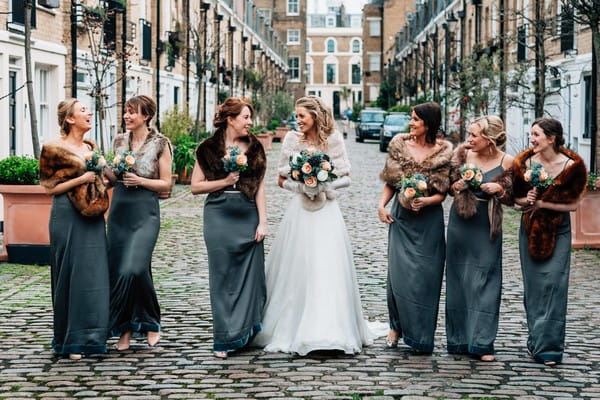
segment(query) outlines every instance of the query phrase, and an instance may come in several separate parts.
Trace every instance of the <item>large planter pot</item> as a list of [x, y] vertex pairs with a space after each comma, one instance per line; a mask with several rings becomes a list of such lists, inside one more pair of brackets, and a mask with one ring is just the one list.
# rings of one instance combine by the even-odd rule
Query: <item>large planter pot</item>
[[276, 130], [273, 140], [273, 141], [278, 142], [283, 142], [283, 140], [285, 137], [285, 136], [289, 130], [289, 128], [285, 127], [277, 127]]
[[256, 134], [255, 136], [263, 146], [264, 150], [266, 151], [270, 150], [273, 138], [273, 134], [269, 133], [265, 133], [261, 134]]
[[4, 225], [3, 248], [0, 257], [0, 261], [8, 261], [12, 263], [27, 264], [49, 264], [50, 260], [49, 233], [49, 219], [52, 200], [52, 196], [46, 194], [45, 189], [37, 185], [0, 185], [0, 193], [3, 197], [4, 209]]
[[190, 184], [191, 182], [192, 168], [184, 167], [177, 175], [177, 180], [176, 178], [177, 183], [182, 184]]
[[572, 245], [575, 248], [581, 248], [585, 247], [594, 248], [600, 248], [600, 191], [586, 191], [584, 194], [577, 210], [571, 213]]

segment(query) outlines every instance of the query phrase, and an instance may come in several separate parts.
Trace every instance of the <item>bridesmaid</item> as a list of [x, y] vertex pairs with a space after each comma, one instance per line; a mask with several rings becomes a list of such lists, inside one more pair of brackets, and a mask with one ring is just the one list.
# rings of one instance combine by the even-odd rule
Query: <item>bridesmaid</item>
[[110, 318], [111, 336], [120, 336], [115, 348], [120, 351], [129, 349], [132, 335], [146, 337], [148, 345], [155, 346], [160, 340], [160, 310], [153, 282], [151, 267], [152, 255], [160, 227], [160, 213], [158, 199], [158, 192], [169, 190], [171, 183], [172, 148], [169, 140], [149, 125], [156, 112], [156, 103], [150, 97], [142, 95], [130, 98], [125, 105], [124, 121], [128, 133], [116, 135], [113, 144], [115, 155], [122, 155], [126, 150], [134, 153], [135, 163], [131, 171], [123, 173], [115, 183], [108, 221], [108, 245], [111, 287]]
[[[495, 116], [485, 116], [476, 119], [470, 124], [467, 143], [458, 147], [455, 152], [452, 164], [450, 193], [454, 195], [454, 201], [450, 211], [447, 234], [446, 263], [446, 327], [448, 352], [473, 354], [483, 361], [494, 361], [494, 344], [498, 327], [502, 280], [502, 219], [503, 211], [500, 202], [511, 204], [512, 163], [514, 159], [501, 150], [507, 140], [502, 120]], [[470, 190], [461, 176], [460, 169], [464, 163], [474, 164], [484, 173], [480, 189]]]
[[[214, 356], [218, 358], [227, 358], [228, 353], [243, 347], [261, 330], [264, 304], [266, 300], [263, 239], [267, 233], [266, 204], [264, 188], [264, 177], [266, 169], [266, 157], [262, 146], [248, 130], [252, 124], [253, 106], [242, 98], [229, 98], [217, 108], [213, 124], [216, 129], [213, 136], [201, 143], [196, 152], [197, 160], [192, 174], [191, 189], [193, 194], [207, 194], [204, 207], [204, 238], [208, 253], [210, 296], [213, 320]], [[227, 149], [236, 145], [246, 158], [248, 166], [244, 172], [226, 172], [222, 161]]]
[[[583, 160], [575, 153], [564, 147], [563, 127], [559, 121], [551, 118], [539, 118], [532, 123], [530, 142], [532, 146], [515, 157], [513, 166], [515, 202], [522, 207], [523, 212], [519, 234], [519, 250], [524, 283], [524, 299], [529, 335], [527, 343], [528, 354], [535, 360], [550, 366], [562, 362], [564, 346], [569, 274], [570, 270], [571, 242], [570, 211], [575, 211], [586, 185], [587, 173]], [[553, 181], [546, 189], [531, 187], [528, 170], [539, 163]]]
[[49, 227], [51, 256], [51, 284], [54, 315], [54, 335], [51, 347], [57, 355], [68, 355], [71, 360], [78, 360], [86, 353], [105, 353], [108, 331], [109, 293], [109, 278], [104, 218], [103, 213], [108, 205], [108, 198], [94, 216], [84, 216], [78, 209], [81, 198], [75, 193], [80, 188], [87, 192], [86, 186], [93, 185], [105, 193], [104, 183], [98, 174], [86, 170], [85, 156], [97, 146], [83, 137], [91, 128], [91, 111], [75, 99], [61, 101], [58, 106], [58, 117], [61, 137], [43, 146], [40, 161], [40, 183], [53, 198]]
[[[387, 339], [387, 347], [396, 347], [400, 337], [417, 352], [429, 353], [433, 351], [445, 255], [444, 222], [442, 204], [449, 186], [449, 174], [452, 151], [451, 143], [436, 138], [441, 120], [440, 106], [435, 102], [416, 105], [411, 112], [410, 135], [396, 135], [390, 143], [388, 157], [380, 178], [385, 182], [378, 208], [379, 219], [389, 225], [387, 298], [390, 322], [390, 329]], [[425, 196], [408, 201], [396, 190], [396, 185], [404, 178], [417, 173], [424, 175], [428, 180]], [[391, 213], [384, 208], [394, 195], [399, 200], [393, 202]]]

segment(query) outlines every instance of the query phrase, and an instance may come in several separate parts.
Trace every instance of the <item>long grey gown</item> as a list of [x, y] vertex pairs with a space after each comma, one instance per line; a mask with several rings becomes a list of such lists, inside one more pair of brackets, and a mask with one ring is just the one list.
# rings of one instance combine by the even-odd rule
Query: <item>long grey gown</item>
[[524, 281], [524, 304], [526, 310], [529, 334], [527, 345], [528, 349], [534, 358], [541, 361], [547, 361], [562, 362], [564, 347], [567, 304], [571, 249], [571, 229], [569, 213], [564, 213], [563, 221], [557, 230], [556, 243], [552, 256], [548, 259], [543, 261], [532, 260], [528, 250], [528, 236], [521, 222], [519, 234], [519, 243], [521, 267]]
[[51, 284], [54, 315], [54, 337], [51, 345], [56, 354], [84, 353], [105, 353], [108, 330], [110, 292], [104, 217], [84, 217], [74, 208], [66, 193], [53, 197], [49, 226], [51, 255]]
[[429, 353], [433, 351], [444, 265], [445, 249], [443, 210], [441, 204], [425, 207], [417, 213], [403, 208], [395, 196], [391, 214], [394, 221], [389, 228], [388, 257], [389, 261], [388, 274], [387, 299], [391, 328], [395, 330], [402, 336], [405, 343], [417, 351]]
[[[502, 281], [502, 234], [497, 235], [492, 242], [490, 238], [490, 224], [488, 214], [488, 205], [489, 195], [478, 189], [474, 194], [478, 198], [476, 215], [468, 219], [461, 218], [457, 213], [453, 204], [450, 212], [447, 233], [446, 274], [446, 320], [447, 348], [449, 353], [467, 353], [475, 355], [494, 354], [494, 342], [497, 335]], [[499, 165], [491, 170], [484, 173], [482, 183], [487, 183], [503, 172], [503, 166]]]
[[213, 321], [214, 351], [232, 351], [243, 347], [260, 331], [266, 297], [266, 289], [264, 267], [264, 243], [255, 241], [255, 233], [259, 220], [256, 202], [247, 198], [244, 194], [230, 188], [222, 194], [209, 194], [205, 200], [204, 211], [204, 237], [208, 254], [210, 295]]

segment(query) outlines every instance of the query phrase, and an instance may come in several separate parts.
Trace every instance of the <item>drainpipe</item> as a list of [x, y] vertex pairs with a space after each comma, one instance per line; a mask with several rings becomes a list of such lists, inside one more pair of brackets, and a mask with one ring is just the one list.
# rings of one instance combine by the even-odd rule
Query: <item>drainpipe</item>
[[157, 107], [156, 118], [156, 125], [157, 129], [160, 129], [160, 70], [160, 57], [163, 50], [162, 48], [162, 44], [160, 44], [161, 38], [160, 34], [161, 28], [161, 0], [156, 0], [157, 6], [156, 34], [156, 71], [155, 69], [156, 77], [155, 87], [156, 89], [156, 103]]
[[71, 14], [70, 18], [71, 22], [70, 32], [71, 40], [71, 96], [73, 98], [77, 98], [77, 14], [77, 5], [76, 0], [71, 0]]

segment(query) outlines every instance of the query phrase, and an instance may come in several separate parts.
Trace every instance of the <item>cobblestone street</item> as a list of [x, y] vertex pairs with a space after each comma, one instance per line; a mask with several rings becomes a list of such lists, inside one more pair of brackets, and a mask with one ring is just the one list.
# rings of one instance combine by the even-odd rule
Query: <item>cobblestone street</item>
[[[197, 398], [319, 398], [374, 399], [515, 398], [526, 399], [559, 398], [600, 399], [600, 251], [573, 250], [564, 365], [547, 367], [534, 362], [526, 356], [526, 330], [517, 242], [518, 213], [507, 211], [504, 227], [504, 276], [499, 335], [496, 344], [497, 362], [484, 363], [466, 356], [449, 355], [445, 350], [444, 313], [444, 295], [441, 301], [435, 352], [431, 355], [416, 355], [403, 345], [396, 349], [386, 349], [383, 337], [354, 357], [332, 353], [312, 353], [306, 357], [264, 352], [259, 349], [248, 349], [223, 360], [213, 358], [207, 259], [202, 233], [202, 211], [204, 196], [192, 196], [188, 187], [178, 185], [172, 198], [161, 202], [162, 227], [153, 262], [153, 273], [162, 310], [162, 338], [158, 347], [152, 349], [140, 342], [134, 342], [130, 351], [90, 356], [78, 361], [55, 357], [50, 348], [52, 321], [49, 267], [0, 264], [0, 398], [188, 399]], [[352, 166], [353, 185], [339, 199], [352, 242], [364, 312], [370, 320], [386, 321], [387, 310], [385, 296], [387, 228], [377, 220], [376, 207], [382, 185], [377, 177], [386, 159], [375, 142], [355, 143], [351, 133], [346, 142]], [[267, 190], [269, 230], [265, 248], [268, 252], [290, 194], [276, 187], [276, 166], [280, 144], [275, 143], [270, 151]]]

